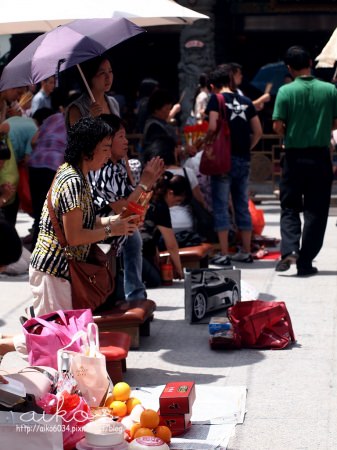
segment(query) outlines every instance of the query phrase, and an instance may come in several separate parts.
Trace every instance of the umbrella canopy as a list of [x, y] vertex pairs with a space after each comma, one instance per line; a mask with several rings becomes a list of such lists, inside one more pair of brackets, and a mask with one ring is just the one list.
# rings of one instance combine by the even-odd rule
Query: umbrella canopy
[[282, 62], [275, 62], [277, 63], [272, 63], [262, 66], [257, 73], [251, 82], [252, 85], [261, 91], [265, 92], [268, 84], [271, 84], [271, 88], [270, 93], [276, 95], [279, 88], [284, 82], [285, 77], [289, 74], [287, 66]]
[[318, 63], [316, 65], [317, 68], [333, 68], [337, 59], [337, 28], [336, 28], [325, 46], [322, 51], [315, 59]]
[[21, 52], [5, 67], [0, 80], [0, 91], [11, 88], [35, 84], [57, 73], [101, 54], [131, 37], [143, 32], [144, 30], [124, 18], [114, 18], [112, 19], [90, 19], [76, 20], [53, 30], [38, 37]]
[[208, 19], [209, 17], [205, 15], [184, 7], [171, 0], [148, 0], [144, 1], [136, 0], [80, 0], [62, 1], [54, 2], [51, 8], [46, 7], [46, 2], [41, 0], [30, 0], [27, 7], [27, 0], [10, 0], [3, 9], [0, 19], [0, 34], [11, 34], [33, 32], [46, 32], [76, 19], [124, 17], [140, 26], [148, 26], [167, 25], [191, 23], [196, 20], [201, 19]]

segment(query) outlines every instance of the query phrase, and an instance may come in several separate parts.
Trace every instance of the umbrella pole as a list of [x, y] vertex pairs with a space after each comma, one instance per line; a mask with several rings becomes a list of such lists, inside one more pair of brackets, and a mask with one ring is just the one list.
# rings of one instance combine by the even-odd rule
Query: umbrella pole
[[95, 103], [96, 101], [91, 90], [89, 85], [81, 68], [79, 64], [76, 65], [78, 69], [84, 83], [87, 89], [89, 95], [92, 101], [93, 102]]

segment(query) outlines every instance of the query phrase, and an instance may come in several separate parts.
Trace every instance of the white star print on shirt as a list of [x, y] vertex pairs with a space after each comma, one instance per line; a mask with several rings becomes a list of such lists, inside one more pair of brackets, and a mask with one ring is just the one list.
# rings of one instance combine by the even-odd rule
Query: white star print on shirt
[[241, 105], [235, 97], [233, 100], [233, 103], [227, 103], [226, 101], [226, 107], [231, 110], [231, 113], [230, 120], [234, 120], [235, 118], [240, 117], [247, 121], [246, 113], [245, 112], [248, 107], [248, 105]]

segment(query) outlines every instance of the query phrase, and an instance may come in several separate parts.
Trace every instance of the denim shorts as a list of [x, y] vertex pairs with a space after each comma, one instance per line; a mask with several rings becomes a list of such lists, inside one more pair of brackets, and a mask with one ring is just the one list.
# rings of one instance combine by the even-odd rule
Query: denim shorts
[[231, 161], [232, 167], [228, 175], [211, 176], [211, 182], [214, 222], [215, 231], [229, 230], [231, 222], [229, 212], [229, 196], [231, 193], [235, 216], [234, 222], [239, 230], [250, 231], [252, 228], [251, 218], [248, 207], [248, 190], [250, 163], [248, 160], [233, 155]]

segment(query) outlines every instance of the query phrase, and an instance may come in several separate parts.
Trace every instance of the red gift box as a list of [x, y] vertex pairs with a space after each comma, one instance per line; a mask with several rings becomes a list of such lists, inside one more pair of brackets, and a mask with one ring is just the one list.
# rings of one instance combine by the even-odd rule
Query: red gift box
[[190, 421], [192, 413], [184, 414], [164, 414], [159, 410], [160, 419], [160, 423], [167, 426], [172, 430], [170, 431], [179, 430], [186, 430], [190, 425]]
[[195, 383], [191, 381], [184, 382], [183, 380], [178, 382], [173, 382], [167, 383], [159, 399], [160, 411], [164, 416], [168, 414], [171, 415], [176, 415], [191, 414], [192, 410], [192, 406], [194, 402], [196, 397], [195, 390]]

